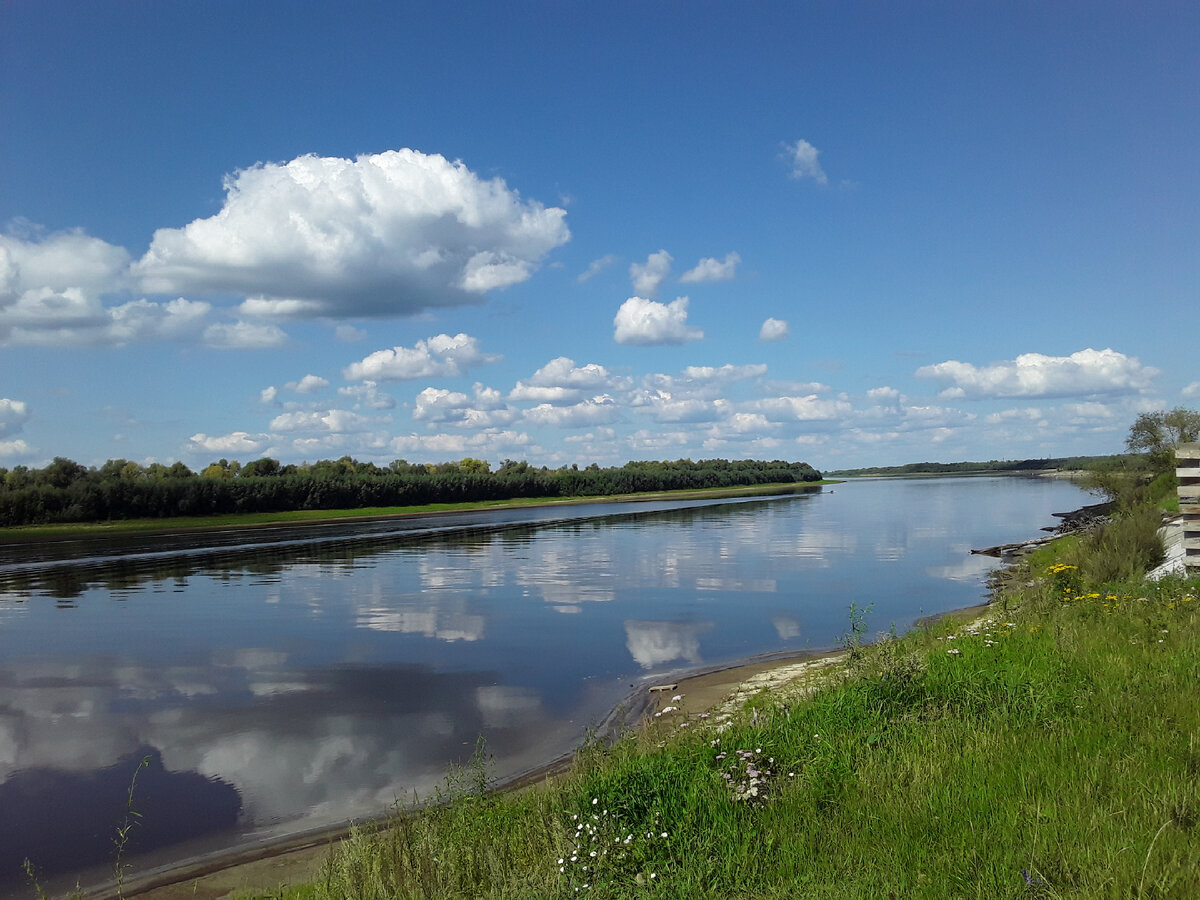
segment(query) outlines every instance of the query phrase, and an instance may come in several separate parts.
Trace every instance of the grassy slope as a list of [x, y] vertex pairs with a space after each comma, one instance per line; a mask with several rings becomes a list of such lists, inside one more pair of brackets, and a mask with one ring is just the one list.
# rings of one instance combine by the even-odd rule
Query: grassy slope
[[[445, 791], [457, 801], [375, 833], [360, 831], [331, 856], [321, 882], [279, 892], [287, 897], [541, 897], [589, 895], [608, 897], [1179, 897], [1200, 897], [1200, 585], [1176, 580], [1154, 585], [1134, 580], [1104, 587], [1090, 583], [1086, 563], [1113, 551], [1098, 540], [1033, 556], [992, 609], [992, 622], [963, 632], [946, 623], [855, 652], [852, 677], [821, 688], [807, 699], [760, 697], [723, 733], [686, 713], [608, 748], [586, 748], [570, 776], [520, 795], [476, 795], [470, 782], [483, 783], [483, 770], [452, 775]], [[759, 795], [736, 800], [738, 785]], [[1065, 568], [1065, 554], [1086, 565]]]
[[58, 524], [0, 528], [0, 541], [12, 542], [114, 535], [133, 533], [200, 531], [229, 528], [249, 528], [274, 525], [296, 525], [326, 523], [339, 520], [419, 515], [443, 512], [461, 512], [473, 510], [595, 503], [691, 499], [772, 495], [807, 489], [837, 482], [828, 481], [739, 486], [698, 490], [683, 490], [616, 495], [561, 498], [518, 498], [506, 500], [444, 503], [397, 507], [375, 507], [329, 510], [300, 510], [270, 513], [249, 513], [194, 517], [178, 517], [122, 520], [107, 522]]

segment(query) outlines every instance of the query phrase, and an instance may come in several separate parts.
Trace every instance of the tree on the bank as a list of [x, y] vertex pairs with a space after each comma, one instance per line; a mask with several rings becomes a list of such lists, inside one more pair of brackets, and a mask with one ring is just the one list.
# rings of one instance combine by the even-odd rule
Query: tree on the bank
[[1169, 411], [1159, 411], [1140, 414], [1131, 427], [1126, 442], [1127, 449], [1133, 453], [1145, 453], [1150, 466], [1158, 473], [1174, 468], [1174, 449], [1181, 443], [1197, 441], [1200, 437], [1200, 411], [1177, 407]]

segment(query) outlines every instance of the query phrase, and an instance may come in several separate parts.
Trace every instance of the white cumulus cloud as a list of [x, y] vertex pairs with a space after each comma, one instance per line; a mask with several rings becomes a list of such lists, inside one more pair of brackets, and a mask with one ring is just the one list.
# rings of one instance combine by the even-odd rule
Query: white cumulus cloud
[[657, 296], [661, 284], [668, 276], [673, 259], [665, 249], [649, 255], [646, 262], [642, 264], [636, 263], [631, 264], [629, 272], [633, 288], [636, 294], [652, 297]]
[[281, 414], [273, 419], [270, 424], [271, 431], [282, 433], [321, 433], [326, 432], [338, 434], [367, 431], [376, 426], [379, 421], [349, 410], [337, 409], [296, 411]]
[[648, 346], [659, 345], [676, 345], [704, 338], [704, 332], [687, 324], [689, 298], [681, 297], [668, 304], [634, 296], [626, 300], [619, 309], [614, 319], [614, 339], [621, 344]]
[[570, 428], [610, 424], [619, 417], [620, 411], [613, 397], [605, 393], [570, 406], [555, 406], [547, 403], [538, 405], [525, 411], [523, 415], [524, 421], [531, 424]]
[[478, 302], [479, 294], [526, 280], [549, 252], [569, 239], [564, 210], [524, 200], [501, 179], [484, 180], [460, 162], [406, 148], [349, 159], [305, 155], [285, 163], [263, 163], [226, 177], [224, 206], [214, 215], [179, 228], [158, 229], [146, 254], [131, 268], [148, 292], [237, 293], [250, 298], [242, 314], [292, 318], [408, 315], [427, 308]]
[[294, 382], [289, 382], [284, 385], [287, 389], [297, 393], [306, 394], [315, 393], [329, 386], [329, 381], [322, 377], [312, 374], [307, 374], [301, 380]]
[[819, 161], [819, 150], [806, 140], [801, 139], [792, 144], [785, 145], [792, 167], [791, 177], [797, 179], [810, 178], [822, 185], [827, 184], [828, 179]]
[[24, 239], [11, 234], [0, 234], [0, 307], [6, 306], [26, 291], [44, 289], [57, 293], [71, 288], [90, 294], [102, 294], [120, 289], [129, 263], [129, 254], [124, 249], [87, 235], [78, 229], [39, 236], [35, 239]]
[[350, 381], [368, 379], [379, 381], [411, 380], [416, 378], [457, 376], [473, 366], [498, 361], [502, 357], [482, 353], [477, 339], [464, 333], [453, 336], [442, 334], [419, 341], [412, 348], [399, 346], [373, 352], [361, 361], [353, 363], [344, 369], [343, 376]]
[[243, 431], [236, 431], [226, 435], [212, 436], [202, 433], [198, 433], [192, 436], [189, 440], [194, 450], [201, 450], [211, 453], [218, 453], [231, 455], [235, 457], [258, 453], [269, 444], [269, 435], [251, 435]]
[[353, 399], [356, 407], [371, 409], [390, 409], [396, 406], [395, 399], [379, 390], [376, 382], [367, 380], [357, 385], [350, 385], [338, 388], [338, 394]]
[[756, 409], [763, 413], [773, 421], [812, 421], [833, 420], [849, 415], [853, 408], [850, 403], [842, 399], [822, 398], [814, 394], [803, 396], [784, 396], [759, 400], [754, 405]]
[[1089, 348], [1066, 356], [1049, 356], [1037, 353], [1022, 354], [1014, 360], [981, 367], [955, 360], [919, 368], [915, 374], [920, 377], [950, 384], [942, 393], [947, 398], [1071, 397], [1080, 396], [1134, 394], [1149, 391], [1159, 370], [1141, 364], [1139, 360], [1111, 349], [1097, 350]]
[[278, 326], [267, 323], [253, 323], [239, 320], [231, 323], [214, 323], [204, 330], [203, 341], [207, 346], [219, 349], [267, 349], [285, 346], [288, 341], [287, 335]]
[[1188, 398], [1193, 398], [1200, 397], [1200, 381], [1194, 381], [1183, 388], [1181, 392], [1182, 396]]
[[14, 345], [53, 346], [120, 346], [137, 341], [164, 341], [192, 339], [200, 335], [211, 310], [209, 303], [180, 298], [162, 303], [141, 299], [114, 306], [104, 306], [97, 297], [75, 287], [60, 289], [44, 287], [24, 291], [6, 305], [0, 306], [0, 343]]
[[702, 258], [696, 266], [683, 274], [679, 280], [686, 283], [700, 283], [732, 280], [736, 275], [736, 269], [741, 260], [740, 255], [736, 252], [729, 252], [722, 261], [714, 258]]
[[763, 323], [760, 329], [759, 338], [762, 341], [778, 341], [786, 338], [789, 334], [789, 328], [788, 323], [784, 320], [769, 317]]
[[574, 360], [567, 357], [557, 357], [535, 372], [528, 380], [519, 380], [508, 396], [512, 400], [560, 405], [580, 401], [586, 392], [613, 388], [626, 389], [632, 381], [628, 378], [615, 377], [602, 365], [592, 363], [576, 367]]
[[29, 417], [27, 404], [23, 401], [6, 398], [0, 398], [0, 438], [6, 438], [20, 432]]

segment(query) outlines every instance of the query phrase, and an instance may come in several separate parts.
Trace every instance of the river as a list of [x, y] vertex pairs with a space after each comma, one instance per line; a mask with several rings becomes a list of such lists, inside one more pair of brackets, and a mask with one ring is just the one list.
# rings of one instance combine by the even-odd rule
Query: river
[[467, 761], [482, 735], [498, 779], [526, 770], [567, 751], [634, 686], [762, 654], [831, 647], [849, 627], [849, 604], [868, 609], [869, 630], [906, 629], [919, 617], [979, 603], [990, 561], [968, 550], [1034, 536], [1057, 513], [1088, 502], [1082, 491], [1060, 480], [1014, 477], [865, 480], [768, 499], [597, 504], [183, 536], [0, 547], [0, 896], [33, 896], [20, 867], [30, 857], [47, 884], [91, 882], [112, 872], [115, 830], [126, 817], [130, 783], [137, 772], [133, 808], [139, 815], [123, 860], [139, 871], [367, 816], [432, 793], [451, 764]]

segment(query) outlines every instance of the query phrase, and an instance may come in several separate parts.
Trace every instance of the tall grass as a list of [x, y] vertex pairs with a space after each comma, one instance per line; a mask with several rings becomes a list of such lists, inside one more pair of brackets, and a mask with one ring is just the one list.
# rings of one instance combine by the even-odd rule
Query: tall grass
[[807, 694], [760, 697], [725, 727], [683, 709], [611, 745], [583, 748], [571, 773], [550, 784], [510, 796], [487, 794], [484, 777], [450, 779], [442, 805], [355, 833], [332, 854], [320, 880], [275, 896], [326, 898], [574, 897], [791, 898], [979, 897], [1196, 898], [1200, 889], [1200, 585], [1177, 578], [1145, 584], [1136, 573], [1162, 552], [1146, 536], [1157, 516], [1133, 507], [1100, 533], [1026, 559], [986, 620], [967, 626], [942, 623], [870, 647], [857, 644], [847, 671]]

